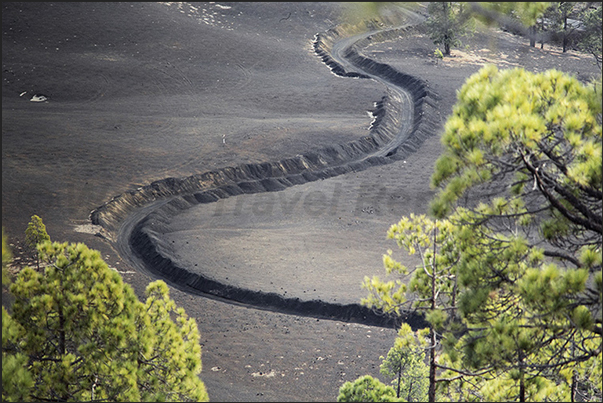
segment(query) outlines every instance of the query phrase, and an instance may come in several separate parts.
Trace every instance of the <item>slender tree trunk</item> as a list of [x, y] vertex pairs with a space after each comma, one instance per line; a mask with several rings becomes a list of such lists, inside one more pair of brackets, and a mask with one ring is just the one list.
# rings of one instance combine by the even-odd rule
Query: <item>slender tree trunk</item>
[[430, 326], [431, 345], [430, 354], [430, 363], [429, 382], [429, 386], [428, 399], [429, 403], [435, 403], [436, 387], [436, 374], [435, 351], [436, 336], [434, 326]]
[[544, 49], [544, 18], [543, 18], [540, 25], [540, 49]]
[[576, 372], [574, 369], [572, 373], [571, 393], [571, 401], [572, 403], [576, 401], [575, 398], [576, 394], [577, 382], [576, 376]]
[[[428, 401], [431, 403], [435, 402], [436, 394], [436, 350], [436, 334], [433, 325], [430, 325], [430, 339], [431, 344], [430, 349], [429, 389], [428, 394]], [[434, 227], [434, 252], [431, 279], [431, 309], [435, 311], [436, 305], [436, 251], [437, 245], [436, 243], [437, 227]]]
[[65, 320], [63, 312], [62, 305], [59, 305], [58, 309], [59, 323], [59, 355], [64, 356], [66, 352], [66, 347], [65, 324]]
[[519, 397], [519, 401], [521, 402], [525, 402], [525, 389], [524, 368], [524, 360], [523, 353], [520, 349], [519, 354], [520, 376]]
[[567, 18], [568, 17], [564, 16], [564, 20], [563, 35], [563, 53], [566, 53], [567, 47]]
[[[577, 376], [576, 371], [574, 368], [572, 371], [572, 376], [570, 398], [572, 403], [576, 401], [575, 399], [577, 384]], [[572, 341], [572, 357], [574, 356], [575, 348], [575, 341]]]
[[456, 319], [457, 314], [456, 307], [456, 300], [458, 283], [456, 275], [456, 273], [455, 272], [454, 279], [454, 284], [452, 294], [452, 298], [451, 305], [453, 309], [451, 312], [454, 319]]
[[[65, 324], [65, 319], [61, 303], [59, 305], [58, 309], [59, 323], [59, 345], [58, 347], [61, 360], [65, 356], [66, 352], [66, 347]], [[65, 389], [65, 394], [61, 398], [62, 401], [68, 401], [69, 397], [68, 391], [69, 387], [68, 383], [64, 380], [62, 380], [65, 384], [66, 388]]]
[[[444, 54], [447, 56], [451, 55], [450, 54], [450, 44], [451, 40], [449, 35], [448, 34], [444, 34], [444, 38], [443, 42], [444, 46]], [[448, 11], [448, 6], [449, 6], [448, 2], [444, 2], [442, 3], [443, 9], [443, 13], [446, 19], [446, 30], [448, 30], [450, 26], [449, 16]]]
[[529, 27], [529, 33], [530, 47], [535, 47], [536, 43], [536, 25]]
[[400, 366], [398, 373], [397, 393], [397, 395], [398, 399], [400, 397], [401, 381], [402, 368]]

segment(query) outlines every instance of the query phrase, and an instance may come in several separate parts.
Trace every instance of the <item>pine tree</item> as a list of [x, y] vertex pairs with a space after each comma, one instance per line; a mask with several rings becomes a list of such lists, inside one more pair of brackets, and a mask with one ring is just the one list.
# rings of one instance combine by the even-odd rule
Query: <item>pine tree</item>
[[[423, 217], [404, 218], [387, 233], [411, 254], [418, 253], [421, 259], [409, 282], [401, 278], [389, 282], [366, 278], [363, 285], [371, 294], [362, 303], [400, 315], [409, 291], [419, 294], [415, 307], [426, 309], [430, 328], [430, 402], [435, 399], [433, 385], [437, 384], [438, 399], [458, 401], [488, 399], [514, 401], [577, 400], [601, 399], [601, 384], [602, 224], [601, 98], [599, 86], [582, 84], [572, 77], [556, 71], [534, 74], [518, 69], [499, 72], [494, 66], [487, 66], [468, 79], [458, 94], [459, 100], [446, 124], [443, 139], [445, 150], [437, 162], [432, 179], [439, 191], [432, 204], [432, 213], [439, 219], [434, 222]], [[392, 259], [391, 252], [383, 257], [386, 270], [401, 277], [409, 275], [409, 269]], [[442, 347], [437, 358], [433, 354], [439, 341]]]
[[2, 400], [20, 402], [25, 401], [30, 399], [29, 392], [33, 385], [33, 379], [32, 374], [27, 370], [28, 357], [19, 350], [19, 343], [22, 338], [25, 331], [20, 325], [13, 320], [4, 306], [2, 306]]
[[472, 15], [470, 7], [466, 3], [460, 2], [429, 2], [428, 7], [429, 17], [426, 22], [429, 35], [435, 45], [442, 45], [444, 49], [443, 54], [450, 57], [452, 47], [457, 47], [461, 44], [460, 37], [465, 34], [474, 30]]
[[[15, 297], [11, 316], [3, 309], [3, 399], [84, 401], [89, 400], [132, 401], [171, 401], [208, 400], [204, 385], [198, 376], [201, 370], [201, 361], [198, 330], [194, 320], [187, 318], [183, 310], [175, 307], [164, 282], [154, 282], [147, 287], [147, 303], [140, 302], [129, 285], [124, 284], [119, 274], [107, 266], [97, 251], [88, 249], [85, 245], [45, 241], [38, 245], [39, 258], [46, 264], [42, 273], [27, 267], [20, 272], [9, 290]], [[26, 375], [10, 372], [16, 367]], [[176, 313], [176, 324], [169, 316]], [[5, 323], [9, 330], [5, 339]]]
[[396, 391], [396, 397], [401, 398], [408, 402], [413, 402], [425, 401], [427, 397], [427, 392], [429, 384], [428, 377], [429, 370], [424, 361], [425, 357], [424, 349], [426, 342], [422, 342], [425, 336], [420, 332], [414, 333], [409, 325], [404, 323], [399, 330], [393, 346], [388, 352], [387, 357], [379, 357], [383, 360], [380, 369], [381, 374], [391, 379], [393, 386]]
[[[410, 217], [403, 217], [398, 224], [392, 225], [388, 231], [387, 238], [396, 240], [398, 246], [405, 249], [409, 255], [419, 254], [421, 263], [416, 267], [410, 269], [393, 259], [391, 250], [382, 258], [388, 275], [400, 276], [396, 280], [382, 281], [377, 275], [372, 278], [365, 277], [362, 287], [369, 291], [369, 295], [360, 302], [365, 305], [387, 313], [404, 314], [402, 307], [409, 304], [408, 293], [418, 296], [413, 303], [414, 308], [426, 312], [426, 318], [429, 323], [429, 342], [426, 348], [429, 352], [429, 382], [428, 401], [432, 402], [436, 400], [437, 377], [438, 363], [437, 365], [438, 335], [448, 328], [447, 333], [453, 331], [455, 322], [448, 319], [456, 317], [457, 280], [456, 282], [455, 266], [460, 258], [454, 236], [455, 227], [447, 220], [432, 221], [424, 215], [411, 214]], [[404, 279], [410, 275], [410, 282]], [[446, 333], [445, 337], [451, 337]]]
[[96, 251], [92, 251], [82, 244], [53, 243], [47, 241], [39, 245], [40, 259], [48, 264], [42, 274], [27, 267], [21, 271], [9, 290], [16, 298], [13, 308], [13, 319], [27, 330], [21, 342], [21, 350], [30, 357], [29, 369], [36, 381], [29, 398], [36, 400], [81, 400], [104, 399], [117, 401], [126, 400], [136, 401], [140, 398], [136, 388], [136, 351], [132, 342], [136, 337], [134, 318], [137, 299], [131, 288], [124, 286], [118, 273], [109, 269]]
[[403, 401], [405, 400], [397, 398], [394, 389], [390, 386], [384, 384], [378, 379], [374, 378], [369, 375], [365, 375], [360, 377], [353, 382], [346, 382], [340, 387], [337, 402], [394, 402]]
[[26, 235], [25, 240], [25, 244], [32, 252], [34, 256], [36, 261], [36, 265], [38, 270], [40, 269], [40, 262], [39, 255], [37, 249], [37, 245], [45, 241], [50, 240], [50, 237], [46, 231], [46, 227], [41, 218], [36, 215], [32, 215], [31, 219], [25, 232]]
[[[140, 345], [138, 356], [139, 369], [138, 378], [138, 387], [140, 391], [142, 401], [156, 400], [177, 401], [202, 401], [207, 400], [207, 393], [204, 385], [198, 376], [202, 368], [200, 338], [196, 322], [187, 316], [183, 308], [177, 308], [174, 302], [169, 296], [169, 290], [165, 282], [159, 280], [149, 284], [146, 290], [147, 299], [145, 304], [138, 307], [143, 310], [138, 314], [136, 325]], [[175, 321], [171, 319], [172, 314], [176, 317]]]
[[447, 217], [458, 229], [456, 236], [461, 258], [456, 266], [459, 288], [458, 310], [467, 329], [456, 348], [463, 348], [463, 363], [477, 370], [488, 370], [503, 374], [508, 390], [503, 394], [490, 394], [517, 401], [540, 400], [546, 390], [554, 389], [572, 399], [584, 384], [594, 386], [594, 396], [601, 396], [601, 304], [602, 300], [601, 259], [603, 228], [602, 210], [601, 107], [600, 87], [582, 84], [572, 77], [553, 70], [538, 74], [527, 73], [521, 69], [500, 71], [489, 65], [469, 78], [458, 94], [458, 101], [446, 125], [443, 140], [445, 151], [438, 161], [432, 179], [440, 190], [431, 208], [437, 217]]
[[583, 32], [577, 46], [580, 50], [593, 56], [599, 69], [602, 69], [603, 28], [602, 29], [603, 11], [603, 5], [599, 1], [595, 7], [584, 8], [580, 14], [579, 17], [583, 24]]
[[[2, 306], [2, 401], [25, 401], [28, 397], [28, 392], [34, 383], [31, 375], [27, 369], [27, 356], [19, 351], [19, 343], [25, 331], [19, 324], [14, 321], [4, 306]], [[8, 247], [6, 237], [3, 229], [2, 238], [2, 280], [3, 292], [5, 287], [9, 286], [11, 282], [10, 276], [6, 268], [12, 259], [12, 254], [10, 248]]]
[[10, 276], [8, 270], [8, 265], [12, 260], [12, 253], [7, 243], [7, 239], [4, 233], [4, 229], [2, 229], [2, 286], [4, 287], [9, 285], [11, 281]]

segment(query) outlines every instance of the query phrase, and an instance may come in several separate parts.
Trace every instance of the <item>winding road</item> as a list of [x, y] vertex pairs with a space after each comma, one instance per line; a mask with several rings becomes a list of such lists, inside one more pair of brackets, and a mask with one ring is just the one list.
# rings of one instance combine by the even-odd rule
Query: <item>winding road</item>
[[[369, 32], [347, 37], [334, 30], [315, 36], [314, 51], [335, 74], [346, 77], [377, 80], [387, 86], [387, 94], [379, 104], [375, 114], [377, 118], [368, 136], [345, 144], [331, 146], [279, 161], [230, 167], [184, 178], [167, 178], [118, 196], [92, 212], [90, 217], [93, 224], [102, 226], [108, 239], [113, 243], [121, 256], [135, 267], [163, 279], [179, 289], [232, 303], [280, 312], [391, 327], [394, 318], [382, 316], [359, 304], [342, 305], [320, 301], [302, 301], [297, 298], [288, 298], [275, 294], [238, 288], [209, 279], [180, 267], [162, 254], [157, 230], [179, 212], [199, 204], [209, 203], [235, 195], [283, 190], [296, 185], [359, 171], [375, 166], [394, 162], [415, 151], [425, 138], [434, 134], [429, 109], [437, 107], [437, 97], [422, 80], [398, 71], [387, 65], [376, 62], [363, 56], [361, 50], [372, 42], [399, 38], [420, 21], [419, 16], [414, 15], [415, 22], [399, 28]], [[422, 318], [410, 312], [405, 320], [414, 326], [422, 326]]]

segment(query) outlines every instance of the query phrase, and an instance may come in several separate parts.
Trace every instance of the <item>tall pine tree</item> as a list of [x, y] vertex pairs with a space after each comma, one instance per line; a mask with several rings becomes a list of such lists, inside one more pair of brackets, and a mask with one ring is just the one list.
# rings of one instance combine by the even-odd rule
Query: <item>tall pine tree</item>
[[98, 252], [82, 244], [59, 243], [46, 240], [37, 245], [40, 259], [44, 264], [44, 270], [40, 272], [27, 267], [21, 270], [9, 288], [15, 299], [11, 314], [3, 307], [3, 400], [50, 400], [73, 401], [99, 400], [120, 401], [207, 401], [208, 397], [205, 387], [199, 376], [201, 369], [201, 350], [196, 322], [185, 314], [183, 309], [177, 308], [169, 296], [167, 285], [161, 281], [148, 284], [146, 303], [138, 300], [131, 287], [123, 282], [118, 272], [109, 268]]
[[445, 150], [436, 165], [432, 183], [440, 190], [431, 207], [436, 217], [446, 217], [458, 227], [457, 242], [461, 257], [456, 269], [460, 291], [458, 308], [467, 330], [462, 339], [465, 364], [477, 369], [487, 368], [507, 374], [510, 391], [504, 399], [523, 401], [541, 398], [552, 382], [572, 400], [587, 386], [595, 386], [593, 397], [601, 394], [601, 309], [602, 297], [601, 260], [603, 229], [602, 209], [601, 90], [600, 83], [585, 85], [572, 77], [554, 70], [534, 75], [521, 69], [499, 71], [493, 66], [487, 66], [469, 78], [458, 94], [458, 102], [446, 124], [443, 139]]

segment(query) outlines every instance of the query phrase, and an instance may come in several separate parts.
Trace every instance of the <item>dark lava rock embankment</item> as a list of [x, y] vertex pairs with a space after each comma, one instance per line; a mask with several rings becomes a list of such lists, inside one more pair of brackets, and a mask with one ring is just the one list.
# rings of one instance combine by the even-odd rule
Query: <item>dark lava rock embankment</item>
[[[336, 58], [333, 49], [346, 35], [337, 28], [315, 37], [314, 51], [334, 74], [357, 79], [378, 79], [387, 85], [387, 94], [375, 105], [374, 118], [369, 135], [344, 144], [336, 144], [277, 161], [228, 167], [183, 178], [166, 178], [115, 197], [91, 213], [92, 224], [101, 226], [110, 233], [118, 233], [128, 227], [126, 237], [130, 251], [151, 271], [173, 284], [190, 291], [275, 311], [390, 327], [396, 325], [392, 317], [381, 315], [359, 304], [338, 304], [315, 300], [305, 301], [295, 298], [286, 298], [277, 294], [241, 288], [221, 283], [178, 266], [170, 258], [170, 250], [161, 240], [162, 227], [176, 214], [199, 204], [209, 203], [236, 195], [279, 191], [297, 185], [363, 170], [396, 161], [417, 150], [425, 138], [434, 134], [438, 124], [434, 119], [438, 98], [423, 80], [396, 70], [390, 66], [363, 56], [362, 49], [372, 43], [400, 37], [414, 28], [406, 27], [360, 35], [339, 53], [354, 70], [346, 69]], [[417, 327], [424, 325], [422, 317], [409, 313], [406, 321]], [[142, 219], [131, 213], [144, 206], [147, 212]], [[133, 219], [139, 221], [126, 227], [122, 223]]]

